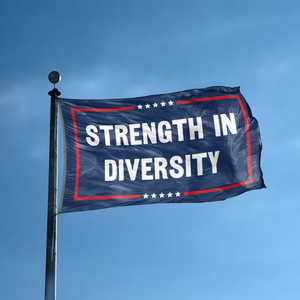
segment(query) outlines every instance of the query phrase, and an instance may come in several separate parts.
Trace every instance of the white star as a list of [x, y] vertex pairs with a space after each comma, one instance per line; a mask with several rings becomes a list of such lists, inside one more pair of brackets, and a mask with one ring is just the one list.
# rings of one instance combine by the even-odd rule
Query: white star
[[144, 195], [143, 195], [146, 200], [149, 196], [149, 195], [145, 193]]
[[154, 193], [150, 196], [152, 196], [152, 198], [156, 198], [156, 194]]
[[153, 105], [154, 107], [158, 107], [158, 103], [157, 105], [156, 101]]
[[161, 197], [159, 198], [164, 198], [164, 194], [162, 193], [161, 192], [159, 196]]
[[173, 101], [169, 100], [171, 101], [168, 102], [170, 107], [171, 106], [173, 105]]
[[150, 108], [150, 104], [146, 103], [148, 104], [145, 105], [147, 109]]
[[182, 194], [180, 192], [176, 192], [176, 197], [178, 197]]
[[138, 109], [142, 109], [142, 105], [138, 105], [138, 107], [137, 105]]
[[166, 195], [168, 195], [168, 197], [172, 197], [172, 193], [170, 192]]
[[162, 101], [161, 104], [161, 106], [165, 106], [166, 104], [166, 103]]

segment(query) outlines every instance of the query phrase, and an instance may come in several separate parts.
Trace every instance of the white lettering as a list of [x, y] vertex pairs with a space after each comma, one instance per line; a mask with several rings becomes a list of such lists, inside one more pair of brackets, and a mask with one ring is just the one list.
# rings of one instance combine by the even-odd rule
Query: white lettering
[[151, 171], [151, 166], [147, 166], [147, 163], [152, 163], [153, 158], [143, 158], [145, 159], [141, 159], [142, 176], [142, 180], [153, 180], [153, 175], [147, 175], [147, 172], [150, 171]]
[[[120, 159], [116, 161], [112, 160], [104, 160], [105, 176], [105, 181], [113, 181], [117, 179], [120, 181], [126, 180], [125, 173], [127, 171], [130, 179], [132, 181], [136, 180], [137, 173], [140, 168], [142, 180], [153, 180], [168, 179], [169, 175], [173, 178], [180, 178], [184, 176], [188, 177], [192, 177], [192, 170], [196, 171], [198, 177], [203, 175], [203, 158], [209, 157], [212, 168], [211, 170], [212, 174], [217, 173], [217, 167], [220, 151], [218, 150], [214, 152], [190, 154], [184, 156], [184, 159], [176, 154], [168, 160], [162, 157], [150, 158], [134, 159], [133, 164], [130, 159]], [[193, 166], [192, 159], [197, 161]], [[169, 169], [168, 170], [168, 166], [173, 168]], [[124, 166], [126, 164], [127, 169]]]
[[140, 128], [140, 124], [130, 124], [129, 127], [130, 135], [130, 139], [131, 145], [138, 145], [142, 144], [142, 141], [140, 140], [136, 140], [135, 137], [139, 136], [139, 132], [135, 132], [134, 129], [139, 128]]
[[214, 124], [215, 132], [215, 136], [217, 137], [221, 136], [221, 132], [219, 119], [218, 115], [213, 115]]
[[215, 151], [215, 154], [212, 153], [214, 152], [208, 152], [209, 157], [212, 165], [212, 172], [213, 174], [217, 173], [217, 164], [219, 156], [220, 151]]
[[[114, 181], [117, 177], [117, 165], [115, 161], [113, 160], [105, 160], [105, 181]], [[112, 171], [110, 175], [110, 167]]]
[[128, 140], [126, 135], [128, 132], [128, 130], [126, 126], [124, 125], [115, 125], [115, 131], [116, 141], [116, 145], [119, 146], [121, 145], [121, 139], [123, 140], [123, 144], [126, 146], [129, 145]]
[[[169, 122], [167, 121], [162, 121], [158, 123], [158, 135], [160, 142], [165, 143], [172, 142], [172, 133], [170, 129], [171, 129], [171, 126]], [[164, 127], [166, 127], [167, 130], [164, 133], [163, 128]]]
[[148, 137], [153, 145], [157, 143], [156, 131], [155, 122], [151, 122], [151, 130], [149, 127], [147, 123], [142, 123], [143, 137], [143, 142], [144, 144], [148, 144]]
[[172, 123], [173, 125], [177, 125], [178, 139], [178, 141], [182, 141], [184, 140], [183, 129], [183, 124], [187, 123], [187, 120], [185, 119], [180, 119], [176, 120], [173, 120]]
[[[183, 167], [179, 165], [180, 164], [183, 162], [181, 157], [179, 156], [175, 156], [170, 159], [170, 165], [179, 172], [177, 174], [174, 170], [170, 170], [170, 175], [174, 178], [179, 178], [183, 176], [184, 172], [184, 171]], [[176, 162], [180, 163], [178, 165]]]
[[227, 135], [228, 134], [227, 129], [228, 128], [232, 134], [237, 134], [237, 129], [236, 124], [235, 117], [233, 113], [230, 113], [230, 120], [225, 114], [221, 114], [222, 130], [223, 128], [223, 135]]
[[[87, 143], [91, 146], [97, 146], [99, 144], [100, 140], [99, 136], [93, 132], [98, 132], [97, 127], [93, 125], [88, 125], [86, 128], [86, 132], [90, 137], [86, 137], [86, 139]], [[91, 137], [93, 138], [94, 140], [91, 139]]]
[[133, 168], [130, 161], [130, 159], [125, 159], [125, 161], [128, 171], [130, 178], [132, 181], [135, 180], [136, 176], [139, 163], [140, 159], [135, 159], [134, 162]]
[[191, 177], [191, 155], [187, 155], [185, 156], [186, 172], [186, 177]]
[[166, 168], [168, 164], [167, 160], [166, 159], [162, 157], [157, 157], [159, 158], [154, 158], [155, 174], [155, 179], [160, 179], [160, 171], [162, 174], [162, 178], [164, 179], [168, 179]]
[[119, 161], [119, 181], [124, 181], [124, 160], [122, 159], [120, 160]]
[[111, 125], [101, 125], [99, 126], [100, 130], [104, 130], [105, 138], [105, 144], [106, 146], [110, 146], [111, 145], [110, 140], [110, 135], [109, 130], [113, 130], [113, 126]]
[[197, 125], [194, 125], [193, 118], [188, 118], [189, 128], [190, 136], [190, 140], [195, 140], [195, 132], [198, 132], [198, 139], [202, 139], [203, 137], [203, 130], [202, 121], [201, 117], [197, 117], [196, 119], [197, 121]]
[[202, 159], [207, 157], [207, 153], [197, 153], [199, 154], [194, 154], [193, 153], [192, 158], [197, 160], [197, 175], [199, 176], [203, 175], [203, 166]]

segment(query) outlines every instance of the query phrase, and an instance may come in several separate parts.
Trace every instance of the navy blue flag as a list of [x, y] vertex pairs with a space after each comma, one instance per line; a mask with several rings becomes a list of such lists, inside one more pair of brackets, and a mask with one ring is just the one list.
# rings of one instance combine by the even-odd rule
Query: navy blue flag
[[65, 144], [65, 166], [63, 190], [59, 211], [61, 213], [90, 210], [121, 206], [162, 203], [194, 203], [223, 200], [251, 190], [265, 187], [260, 166], [261, 144], [258, 122], [253, 116], [249, 107], [239, 89], [219, 86], [202, 89], [196, 89], [173, 93], [126, 99], [92, 100], [75, 100], [59, 98], [62, 115]]

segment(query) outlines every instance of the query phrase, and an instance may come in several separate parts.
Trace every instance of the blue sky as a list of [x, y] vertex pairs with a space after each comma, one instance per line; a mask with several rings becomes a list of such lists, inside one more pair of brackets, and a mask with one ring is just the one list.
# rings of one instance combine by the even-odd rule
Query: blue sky
[[[0, 223], [0, 288], [3, 299], [43, 299], [45, 272], [50, 99], [47, 92], [54, 87], [48, 80], [49, 71], [58, 70], [63, 78], [57, 87], [65, 98], [113, 98], [134, 97], [218, 85], [239, 86], [260, 126], [263, 145], [261, 164], [267, 189], [252, 191], [226, 201], [202, 204], [172, 204], [125, 207], [58, 215], [58, 250], [57, 299], [122, 300], [142, 299], [175, 300], [296, 299], [300, 299], [299, 182], [300, 150], [299, 117], [300, 102], [298, 98], [300, 59], [300, 2], [289, 0], [282, 1], [160, 0], [2, 1], [0, 10], [1, 46], [0, 51], [1, 75], [0, 125], [1, 145], [0, 150], [2, 215]], [[63, 139], [60, 131], [59, 160], [59, 188], [61, 189], [63, 161]]]

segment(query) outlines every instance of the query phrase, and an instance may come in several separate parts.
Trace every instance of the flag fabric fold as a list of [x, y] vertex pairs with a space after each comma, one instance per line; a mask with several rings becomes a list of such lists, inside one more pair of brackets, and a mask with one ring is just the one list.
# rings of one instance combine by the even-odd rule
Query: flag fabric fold
[[265, 187], [260, 166], [260, 159], [262, 147], [258, 122], [252, 115], [250, 108], [238, 88], [232, 88], [219, 86], [158, 95], [122, 99], [78, 100], [59, 98], [63, 126], [65, 146], [65, 167], [63, 187], [59, 213], [82, 211], [121, 206], [162, 203], [195, 203], [224, 200], [248, 191]]

